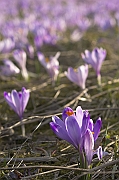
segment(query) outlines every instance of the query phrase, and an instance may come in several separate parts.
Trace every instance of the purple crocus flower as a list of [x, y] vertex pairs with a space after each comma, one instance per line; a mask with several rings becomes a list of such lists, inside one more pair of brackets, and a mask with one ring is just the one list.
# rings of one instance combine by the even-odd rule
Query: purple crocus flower
[[0, 52], [3, 53], [7, 53], [11, 51], [15, 46], [15, 43], [12, 38], [8, 38], [6, 39], [5, 39], [1, 41], [0, 42]]
[[85, 86], [86, 80], [88, 76], [88, 65], [81, 65], [83, 66], [79, 66], [76, 70], [76, 71], [71, 67], [69, 67], [67, 72], [65, 72], [65, 74], [69, 80], [81, 87], [81, 89], [85, 89]]
[[[84, 111], [84, 113], [82, 109], [79, 105], [76, 109], [76, 113], [74, 113], [72, 109], [69, 107], [64, 108], [62, 115], [62, 120], [57, 116], [53, 116], [52, 118], [52, 122], [50, 122], [50, 126], [54, 133], [60, 138], [64, 140], [65, 140], [71, 144], [78, 150], [80, 155], [82, 156], [82, 153], [85, 153], [88, 166], [89, 165], [90, 165], [94, 152], [94, 143], [99, 134], [100, 129], [102, 124], [101, 123], [101, 119], [98, 119], [95, 124], [91, 123], [93, 122], [90, 118], [88, 111]], [[100, 122], [100, 123], [98, 122], [99, 120]]]
[[100, 72], [102, 64], [106, 56], [106, 50], [102, 48], [95, 48], [91, 53], [89, 50], [85, 50], [85, 53], [81, 53], [81, 55], [83, 59], [86, 63], [91, 65], [94, 69], [96, 72], [96, 73], [98, 80], [99, 86], [101, 83], [101, 77]]
[[13, 110], [17, 113], [20, 118], [21, 121], [22, 135], [25, 136], [25, 128], [23, 123], [22, 125], [22, 120], [24, 111], [27, 105], [30, 95], [29, 91], [27, 90], [23, 87], [22, 86], [22, 90], [19, 92], [15, 91], [17, 90], [12, 90], [12, 92], [11, 93], [5, 92], [4, 93], [4, 97], [6, 101]]
[[20, 69], [16, 66], [15, 65], [13, 62], [8, 59], [6, 59], [3, 61], [4, 65], [0, 66], [0, 72], [1, 70], [0, 74], [6, 76], [16, 75], [16, 74], [20, 73]]
[[28, 44], [25, 46], [26, 48], [27, 53], [32, 60], [34, 57], [34, 47], [32, 45]]
[[75, 29], [70, 36], [70, 39], [75, 42], [77, 42], [82, 38], [83, 34], [83, 33], [78, 30], [80, 29]]
[[24, 80], [28, 80], [28, 73], [26, 67], [26, 52], [23, 50], [16, 50], [13, 52], [13, 56], [16, 61], [21, 69], [22, 76], [26, 79]]
[[60, 55], [60, 51], [59, 53], [58, 51], [54, 57], [46, 58], [45, 58], [44, 54], [43, 54], [40, 52], [37, 53], [38, 59], [40, 62], [44, 67], [46, 69], [52, 80], [52, 82], [55, 82], [59, 73], [59, 63], [58, 59]]
[[29, 91], [27, 90], [26, 90], [23, 86], [22, 91], [18, 92], [16, 90], [12, 90], [12, 92], [10, 93], [4, 92], [4, 97], [6, 101], [13, 110], [17, 113], [21, 120], [23, 118], [23, 114], [29, 99], [30, 95]]

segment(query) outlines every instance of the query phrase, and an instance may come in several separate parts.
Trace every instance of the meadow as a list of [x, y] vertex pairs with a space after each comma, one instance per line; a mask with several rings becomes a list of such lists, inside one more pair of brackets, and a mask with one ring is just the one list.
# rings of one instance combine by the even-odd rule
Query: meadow
[[[98, 2], [91, 0], [81, 1], [73, 0], [68, 1], [63, 0], [57, 1], [53, 0], [49, 1], [29, 0], [23, 1], [9, 0], [5, 2], [1, 0], [0, 15], [1, 15], [0, 30], [0, 179], [3, 180], [39, 180], [96, 180], [100, 179], [115, 180], [119, 180], [119, 112], [119, 13], [118, 0], [111, 2], [107, 0], [102, 0]], [[81, 119], [82, 124], [78, 123]]]

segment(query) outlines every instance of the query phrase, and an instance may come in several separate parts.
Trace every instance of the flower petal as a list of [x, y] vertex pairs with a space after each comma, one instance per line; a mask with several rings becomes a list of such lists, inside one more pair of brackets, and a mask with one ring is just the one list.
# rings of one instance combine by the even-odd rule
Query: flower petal
[[75, 147], [78, 149], [80, 148], [81, 138], [81, 130], [77, 121], [75, 117], [74, 116], [70, 116], [65, 119], [65, 124], [67, 132], [69, 136], [73, 142]]
[[89, 166], [91, 163], [93, 155], [94, 143], [94, 139], [91, 131], [88, 129], [85, 135], [84, 140], [84, 148], [86, 156], [86, 158]]
[[103, 155], [102, 146], [99, 146], [97, 150], [97, 155], [99, 160], [102, 159]]
[[81, 107], [82, 106], [78, 106], [76, 109], [76, 118], [78, 123], [81, 129], [83, 117], [83, 111]]
[[38, 59], [42, 65], [46, 68], [47, 64], [45, 60], [45, 57], [43, 53], [39, 52], [37, 53]]
[[52, 121], [56, 124], [57, 124], [63, 128], [66, 129], [65, 126], [64, 122], [57, 116], [53, 116], [52, 119]]
[[94, 136], [94, 140], [96, 141], [100, 132], [100, 131], [102, 124], [102, 123], [100, 116], [94, 125], [94, 130], [93, 128]]
[[65, 72], [65, 74], [69, 80], [78, 85], [79, 87], [79, 82], [77, 74], [77, 71], [76, 73], [72, 67], [69, 67], [67, 72]]
[[17, 113], [16, 110], [16, 108], [13, 103], [11, 97], [10, 93], [4, 92], [4, 97], [6, 101], [13, 110]]
[[14, 106], [15, 106], [17, 114], [18, 114], [20, 118], [22, 118], [22, 114], [23, 114], [21, 102], [22, 96], [20, 92], [19, 94], [16, 90], [12, 90], [11, 94], [11, 98]]
[[86, 80], [88, 76], [88, 65], [87, 64], [85, 65], [79, 66], [77, 70], [77, 73], [79, 85], [82, 89], [85, 89]]
[[93, 128], [94, 126], [93, 121], [94, 120], [90, 119], [88, 127], [89, 128], [91, 132], [93, 132]]
[[92, 62], [91, 52], [89, 50], [85, 50], [85, 52], [83, 53], [81, 53], [82, 58], [87, 64], [91, 64]]
[[90, 120], [90, 116], [88, 111], [84, 111], [84, 113], [82, 123], [81, 132], [82, 136], [85, 135], [86, 132], [88, 128]]
[[14, 58], [18, 64], [21, 69], [24, 70], [22, 69], [26, 68], [26, 52], [24, 50], [20, 50], [18, 49], [14, 51], [13, 54]]
[[71, 144], [73, 144], [73, 143], [69, 136], [68, 135], [66, 130], [65, 127], [61, 127], [59, 124], [61, 123], [58, 124], [54, 122], [50, 122], [50, 126], [54, 133], [61, 139], [65, 140]]
[[26, 90], [23, 86], [22, 89], [22, 111], [24, 112], [25, 109], [27, 105], [30, 95], [29, 90]]
[[70, 116], [74, 114], [73, 110], [69, 107], [68, 107], [64, 108], [64, 109], [62, 113], [62, 118], [64, 122], [65, 120], [68, 116]]

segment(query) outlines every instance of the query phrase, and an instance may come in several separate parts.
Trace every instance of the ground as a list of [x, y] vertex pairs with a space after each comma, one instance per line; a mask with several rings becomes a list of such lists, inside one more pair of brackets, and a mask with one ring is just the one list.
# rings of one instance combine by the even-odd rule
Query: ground
[[[104, 150], [110, 154], [99, 161], [95, 156], [92, 163], [92, 168], [98, 168], [91, 171], [92, 177], [91, 179], [118, 179], [118, 156], [119, 114], [119, 66], [119, 38], [118, 29], [114, 29], [111, 29], [105, 32], [99, 31], [97, 29], [89, 30], [85, 33], [83, 38], [77, 42], [72, 42], [68, 41], [68, 36], [62, 41], [55, 45], [50, 46], [46, 45], [42, 46], [42, 50], [46, 56], [53, 55], [58, 51], [62, 52], [59, 58], [60, 68], [60, 73], [54, 86], [53, 86], [49, 77], [44, 68], [40, 64], [35, 56], [33, 60], [27, 60], [30, 77], [29, 81], [26, 82], [21, 76], [17, 77], [7, 77], [1, 76], [0, 79], [1, 83], [0, 94], [0, 129], [1, 127], [0, 136], [0, 175], [2, 180], [9, 179], [30, 179], [48, 179], [59, 179], [66, 180], [70, 179], [74, 180], [79, 179], [83, 172], [78, 170], [78, 153], [76, 149], [66, 142], [57, 138], [50, 128], [49, 124], [53, 115], [57, 115], [60, 117], [64, 107], [68, 106], [75, 110], [77, 106], [81, 106], [83, 110], [89, 110], [91, 117], [95, 122], [99, 116], [102, 118], [103, 126], [100, 135], [100, 141], [96, 144], [97, 146], [102, 145]], [[107, 55], [101, 69], [102, 84], [99, 88], [94, 70], [89, 65], [89, 75], [86, 84], [86, 89], [82, 91], [79, 87], [68, 80], [64, 74], [69, 66], [76, 68], [84, 63], [81, 57], [81, 53], [86, 49], [91, 50], [96, 47], [102, 47], [107, 50]], [[21, 128], [19, 120], [17, 116], [4, 100], [3, 93], [5, 91], [10, 92], [14, 89], [20, 91], [22, 86], [30, 90], [30, 99], [24, 114], [24, 118], [23, 122], [26, 128], [26, 137], [21, 137]], [[13, 167], [17, 167], [13, 172]]]

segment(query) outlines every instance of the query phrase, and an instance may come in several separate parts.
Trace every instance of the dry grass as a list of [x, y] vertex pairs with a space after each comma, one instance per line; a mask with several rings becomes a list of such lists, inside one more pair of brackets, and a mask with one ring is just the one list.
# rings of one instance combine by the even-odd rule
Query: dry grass
[[[32, 60], [28, 60], [28, 65], [31, 77], [29, 81], [25, 82], [21, 77], [15, 78], [0, 77], [1, 81], [0, 98], [0, 121], [1, 125], [0, 138], [0, 175], [3, 180], [19, 179], [26, 180], [24, 179], [32, 180], [40, 179], [65, 180], [77, 180], [88, 171], [92, 176], [92, 180], [101, 178], [102, 179], [113, 180], [119, 179], [118, 172], [119, 156], [118, 152], [119, 148], [118, 146], [119, 124], [119, 82], [119, 58], [118, 34], [116, 34], [111, 30], [106, 33], [91, 31], [87, 32], [82, 40], [78, 43], [62, 42], [56, 47], [43, 47], [43, 50], [46, 55], [54, 54], [58, 50], [62, 51], [59, 59], [61, 72], [55, 85], [53, 87], [50, 80], [44, 69], [37, 62], [37, 56], [34, 61]], [[77, 160], [78, 158], [78, 152], [70, 145], [64, 141], [57, 139], [49, 127], [49, 123], [53, 115], [61, 116], [61, 113], [64, 107], [69, 106], [74, 109], [79, 105], [84, 109], [89, 109], [91, 116], [94, 121], [100, 116], [103, 122], [103, 127], [100, 136], [103, 137], [102, 146], [110, 154], [104, 158], [99, 162], [95, 157], [92, 163], [92, 169], [86, 170], [78, 168]], [[107, 58], [104, 62], [101, 70], [102, 78], [102, 87], [98, 87], [95, 73], [90, 66], [89, 75], [86, 86], [87, 88], [82, 92], [79, 87], [68, 81], [63, 72], [70, 66], [77, 67], [84, 63], [81, 59], [80, 53], [87, 49], [91, 49], [95, 47], [95, 46], [102, 47], [107, 50]], [[23, 85], [30, 90], [31, 97], [25, 113], [23, 123], [25, 124], [27, 137], [23, 138], [21, 134], [20, 124], [17, 116], [8, 106], [4, 100], [3, 95], [3, 91], [10, 91], [14, 89], [20, 90]], [[37, 65], [40, 68], [36, 69]]]

